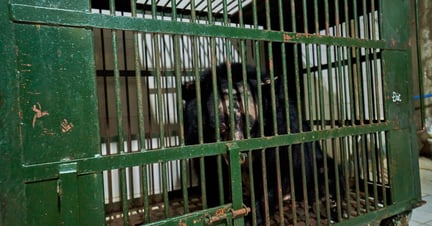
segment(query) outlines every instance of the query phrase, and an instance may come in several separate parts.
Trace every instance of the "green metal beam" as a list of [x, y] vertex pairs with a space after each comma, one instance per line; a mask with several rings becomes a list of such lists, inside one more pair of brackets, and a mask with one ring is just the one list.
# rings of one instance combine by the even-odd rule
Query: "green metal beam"
[[370, 40], [340, 37], [335, 37], [312, 34], [264, 30], [233, 27], [221, 26], [213, 24], [204, 24], [154, 19], [148, 19], [92, 13], [88, 12], [40, 7], [18, 4], [10, 4], [11, 19], [17, 22], [37, 24], [56, 25], [76, 27], [99, 28], [119, 30], [127, 30], [143, 32], [185, 35], [195, 35], [213, 37], [233, 38], [237, 39], [271, 41], [275, 42], [298, 43], [361, 47], [366, 48], [378, 48], [383, 49], [388, 48], [395, 49], [407, 47], [389, 44], [381, 40]]
[[[214, 143], [195, 145], [191, 145], [180, 147], [170, 147], [156, 150], [127, 153], [105, 156], [98, 155], [91, 158], [75, 159], [70, 162], [78, 162], [78, 174], [80, 175], [114, 169], [137, 166], [168, 161], [214, 155], [226, 153], [232, 142], [222, 142], [218, 143]], [[395, 124], [390, 122], [352, 127], [346, 127], [323, 131], [315, 131], [300, 133], [290, 134], [236, 141], [236, 145], [243, 151], [248, 150], [269, 148], [284, 145], [296, 144], [345, 136], [348, 134], [351, 136], [367, 134], [395, 129]], [[53, 162], [44, 164], [23, 165], [26, 182], [31, 182], [58, 178], [58, 165], [63, 164], [68, 162]]]
[[[0, 25], [1, 29], [0, 36], [0, 70], [1, 72], [0, 81], [0, 164], [2, 168], [0, 172], [0, 225], [28, 225], [27, 216], [27, 211], [24, 211], [26, 199], [24, 189], [21, 182], [22, 178], [21, 163], [21, 146], [20, 139], [22, 136], [19, 124], [22, 116], [20, 108], [19, 95], [19, 82], [17, 78], [19, 75], [16, 70], [17, 65], [16, 56], [16, 47], [14, 25], [9, 19], [7, 10], [0, 9]], [[9, 0], [0, 0], [0, 6], [6, 6]]]

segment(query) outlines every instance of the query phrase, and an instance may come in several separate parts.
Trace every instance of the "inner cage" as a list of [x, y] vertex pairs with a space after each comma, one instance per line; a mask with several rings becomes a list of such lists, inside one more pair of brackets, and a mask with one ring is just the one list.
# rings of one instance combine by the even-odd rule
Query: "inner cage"
[[[254, 179], [252, 168], [268, 169], [266, 161], [254, 162], [254, 154], [269, 153], [272, 147], [287, 146], [274, 158], [287, 157], [288, 184], [303, 183], [303, 194], [313, 190], [315, 202], [309, 204], [308, 199], [298, 200], [293, 188], [272, 195], [277, 196], [277, 208], [270, 214], [268, 196], [264, 194], [265, 224], [330, 224], [383, 208], [391, 203], [387, 155], [389, 154], [386, 131], [389, 127], [385, 115], [384, 87], [381, 61], [379, 5], [377, 1], [259, 1], [249, 0], [243, 1], [117, 1], [92, 1], [92, 13], [103, 14], [119, 17], [130, 17], [155, 23], [148, 31], [93, 29], [102, 155], [130, 154], [134, 152], [155, 152], [170, 148], [186, 151], [194, 148], [204, 150], [198, 157], [163, 161], [127, 168], [115, 168], [104, 172], [104, 188], [107, 224], [112, 225], [127, 223], [131, 225], [154, 222], [212, 208], [208, 200], [212, 196], [220, 196], [219, 206], [229, 205], [236, 197], [225, 196], [226, 187], [240, 186], [244, 189], [250, 181], [262, 181], [264, 191], [271, 177], [265, 173]], [[245, 134], [243, 142], [229, 136], [225, 139], [220, 137], [207, 142], [203, 137], [210, 132], [198, 116], [206, 108], [217, 108], [199, 101], [197, 120], [198, 143], [192, 144], [186, 143], [185, 130], [189, 125], [183, 124], [186, 94], [182, 88], [185, 84], [197, 84], [209, 70], [214, 82], [218, 76], [216, 66], [225, 63], [228, 77], [228, 113], [234, 114], [233, 89], [238, 88], [232, 66], [236, 62], [242, 64], [241, 75], [243, 81], [247, 73], [246, 64], [255, 67], [262, 78], [269, 79], [271, 88], [267, 96], [259, 91], [256, 104], [261, 119], [257, 119], [258, 135]], [[300, 128], [296, 131], [290, 131], [291, 119], [281, 124], [274, 116], [269, 123], [276, 127], [287, 127], [287, 133], [265, 132], [265, 115], [276, 115], [274, 81], [283, 81], [283, 99], [291, 102]], [[225, 151], [215, 146], [198, 145], [206, 143], [224, 144], [237, 141], [245, 158], [241, 167], [242, 181], [236, 185], [230, 182], [231, 175], [225, 173], [227, 159]], [[308, 168], [308, 155], [301, 154], [301, 172], [293, 172], [294, 161], [291, 155], [294, 149], [304, 152], [308, 142], [316, 142], [325, 154], [335, 161], [323, 161], [323, 173], [314, 159]], [[326, 182], [332, 169], [336, 169], [336, 179], [342, 183], [337, 185], [336, 197], [331, 197], [329, 184], [323, 188], [324, 197], [319, 195], [318, 178], [321, 172]], [[217, 178], [206, 178], [204, 156], [216, 156]], [[206, 194], [204, 179], [216, 181], [219, 194]], [[199, 100], [207, 92], [220, 89], [221, 85], [217, 84], [191, 94]], [[250, 205], [252, 224], [258, 224], [259, 207]], [[307, 184], [304, 171], [312, 171], [312, 187]], [[255, 203], [254, 194], [242, 197], [244, 203]], [[228, 116], [228, 129], [234, 128], [236, 121]], [[281, 172], [275, 170], [278, 187], [282, 183]], [[156, 27], [173, 21], [174, 30], [170, 27]], [[270, 100], [269, 106], [263, 104], [262, 98]], [[220, 132], [222, 125], [217, 125], [214, 133]], [[253, 188], [245, 192], [254, 193]], [[159, 25], [158, 21], [168, 21]], [[339, 192], [343, 188], [346, 194]], [[245, 128], [251, 127], [247, 122]]]

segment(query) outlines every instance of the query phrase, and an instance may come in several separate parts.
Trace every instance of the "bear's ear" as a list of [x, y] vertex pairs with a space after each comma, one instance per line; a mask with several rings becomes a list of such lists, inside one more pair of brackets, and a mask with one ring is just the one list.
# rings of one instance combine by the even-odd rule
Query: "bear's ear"
[[182, 98], [184, 101], [188, 101], [192, 99], [196, 98], [196, 86], [195, 81], [191, 81], [184, 83], [182, 86]]

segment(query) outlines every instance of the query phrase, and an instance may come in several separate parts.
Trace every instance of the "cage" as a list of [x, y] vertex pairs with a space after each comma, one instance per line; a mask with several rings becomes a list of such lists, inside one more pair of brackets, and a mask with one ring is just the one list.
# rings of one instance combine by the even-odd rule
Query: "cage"
[[[18, 100], [20, 130], [12, 134], [21, 137], [15, 145], [23, 152], [11, 162], [17, 163], [16, 173], [25, 211], [23, 222], [38, 225], [62, 224], [79, 225], [183, 225], [187, 224], [288, 225], [374, 224], [397, 215], [402, 216], [416, 206], [420, 198], [412, 116], [412, 74], [409, 18], [413, 10], [412, 1], [391, 0], [303, 0], [225, 0], [39, 1], [14, 0], [1, 2], [10, 8], [0, 11], [11, 19], [1, 21], [14, 36], [16, 49], [10, 71], [17, 71], [17, 91], [10, 97]], [[0, 39], [5, 45], [12, 45], [8, 40]]]

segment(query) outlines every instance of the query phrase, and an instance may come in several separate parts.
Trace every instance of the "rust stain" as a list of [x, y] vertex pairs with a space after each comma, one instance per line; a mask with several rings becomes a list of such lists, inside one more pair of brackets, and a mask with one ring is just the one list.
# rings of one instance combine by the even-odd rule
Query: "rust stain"
[[34, 129], [37, 119], [50, 115], [48, 114], [50, 113], [46, 111], [42, 111], [42, 110], [41, 106], [39, 102], [38, 102], [34, 105], [33, 105], [32, 109], [35, 113], [34, 115], [32, 125]]
[[391, 40], [391, 46], [394, 47], [396, 46], [396, 41], [393, 37]]
[[224, 214], [225, 214], [226, 210], [226, 208], [220, 208], [222, 209], [218, 209], [215, 213], [216, 216], [220, 216]]
[[74, 126], [70, 121], [69, 123], [67, 119], [63, 119], [63, 121], [61, 123], [61, 129], [62, 133], [66, 133], [71, 131]]
[[289, 42], [291, 39], [291, 37], [287, 34], [283, 34], [283, 38], [284, 42]]
[[274, 64], [273, 59], [272, 57], [270, 60], [269, 58], [269, 68], [272, 72]]
[[307, 33], [297, 33], [296, 36], [296, 38], [309, 38], [313, 37], [313, 34]]

